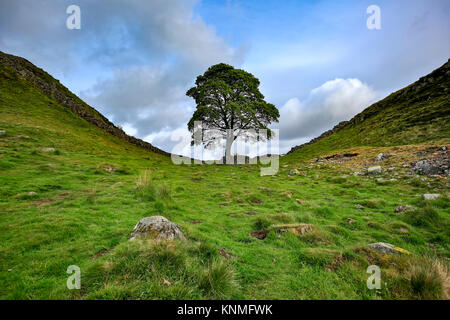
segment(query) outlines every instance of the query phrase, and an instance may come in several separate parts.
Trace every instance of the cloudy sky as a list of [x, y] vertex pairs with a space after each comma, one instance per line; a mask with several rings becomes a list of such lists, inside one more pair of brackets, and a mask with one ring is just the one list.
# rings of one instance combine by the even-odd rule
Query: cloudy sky
[[[0, 0], [0, 50], [26, 58], [58, 79], [67, 87], [118, 125], [122, 125], [126, 132], [148, 141], [169, 152], [178, 142], [171, 140], [187, 131], [187, 123], [195, 108], [194, 101], [184, 95], [186, 90], [192, 86], [196, 77], [213, 64], [225, 62], [253, 73], [261, 82], [261, 90], [267, 101], [275, 104], [280, 110], [280, 122], [273, 127], [280, 130], [280, 152], [287, 152], [292, 146], [308, 141], [343, 120], [347, 120], [375, 101], [407, 85], [445, 63], [450, 56], [449, 24], [450, 0], [355, 0], [351, 1], [231, 0], [47, 0]], [[81, 8], [81, 30], [71, 30], [66, 27], [67, 7], [74, 4]], [[381, 30], [368, 30], [366, 22], [370, 15], [365, 11], [373, 3], [381, 9]]]

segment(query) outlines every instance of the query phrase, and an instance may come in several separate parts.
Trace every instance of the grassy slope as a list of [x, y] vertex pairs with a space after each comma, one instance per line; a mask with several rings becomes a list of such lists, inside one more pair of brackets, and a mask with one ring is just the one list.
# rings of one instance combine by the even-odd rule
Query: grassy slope
[[[356, 163], [311, 165], [308, 160], [314, 155], [343, 148], [325, 140], [311, 151], [300, 152], [283, 159], [279, 174], [272, 177], [260, 177], [256, 166], [174, 166], [169, 158], [140, 149], [106, 133], [76, 116], [27, 83], [2, 77], [0, 81], [0, 129], [7, 132], [0, 140], [0, 297], [5, 299], [92, 298], [230, 298], [334, 299], [413, 298], [438, 296], [436, 289], [418, 289], [409, 279], [410, 263], [424, 265], [421, 257], [427, 255], [449, 259], [449, 199], [445, 197], [428, 205], [416, 195], [426, 192], [447, 193], [446, 179], [428, 178], [424, 181], [406, 174], [404, 169], [398, 169], [398, 182], [380, 183], [369, 177], [349, 175], [357, 165], [365, 166], [383, 147], [350, 146], [363, 154]], [[186, 244], [175, 243], [158, 245], [151, 242], [127, 242], [129, 233], [139, 218], [160, 214], [182, 226], [189, 240]], [[253, 239], [249, 234], [274, 224], [295, 222], [310, 223], [314, 231], [301, 237], [289, 233], [278, 235], [272, 230], [264, 240]], [[377, 241], [389, 242], [412, 252], [410, 257], [388, 257], [366, 250], [366, 244]], [[376, 263], [382, 267], [384, 287], [379, 293], [366, 288], [366, 266]], [[74, 264], [82, 269], [82, 291], [70, 291], [65, 288], [67, 267]], [[420, 208], [414, 215], [397, 214], [393, 211], [400, 202]], [[401, 162], [411, 149], [396, 149], [399, 154], [383, 166]], [[136, 183], [146, 170], [152, 178], [142, 190], [136, 188]], [[289, 177], [286, 172], [294, 167], [304, 170], [307, 175]], [[56, 152], [42, 152], [41, 147], [54, 147]], [[413, 147], [419, 150], [436, 141]], [[345, 222], [348, 217], [357, 220], [352, 225]], [[115, 168], [114, 173], [103, 170], [109, 167]], [[254, 216], [246, 215], [248, 211], [257, 212]], [[365, 209], [355, 209], [356, 204], [362, 205]]]
[[393, 93], [384, 99], [375, 103], [353, 118], [344, 127], [333, 134], [321, 140], [287, 156], [286, 159], [303, 159], [334, 152], [334, 150], [342, 150], [348, 148], [364, 146], [373, 146], [382, 147], [415, 144], [434, 141], [443, 144], [450, 142], [450, 97], [448, 93], [450, 89], [450, 61], [439, 68], [410, 85]]

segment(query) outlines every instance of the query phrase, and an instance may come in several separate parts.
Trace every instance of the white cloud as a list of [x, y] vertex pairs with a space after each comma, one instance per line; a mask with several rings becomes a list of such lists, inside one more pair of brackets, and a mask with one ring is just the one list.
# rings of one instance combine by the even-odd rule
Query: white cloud
[[297, 98], [290, 99], [280, 108], [280, 134], [282, 141], [289, 140], [304, 140], [305, 138], [314, 137], [331, 128], [340, 121], [348, 120], [358, 113], [366, 108], [378, 98], [378, 94], [366, 84], [357, 79], [336, 79], [324, 83], [320, 87], [313, 89], [305, 100], [301, 101]]

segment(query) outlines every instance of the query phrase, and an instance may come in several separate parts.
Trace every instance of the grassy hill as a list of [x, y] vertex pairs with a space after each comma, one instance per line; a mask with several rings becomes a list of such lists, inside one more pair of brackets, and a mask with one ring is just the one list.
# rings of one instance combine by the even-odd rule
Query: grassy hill
[[[50, 76], [24, 59], [0, 53], [0, 131], [0, 207], [0, 299], [170, 299], [174, 298], [297, 299], [398, 299], [448, 298], [449, 221], [448, 177], [409, 175], [410, 168], [403, 168], [411, 161], [430, 156], [439, 148], [449, 144], [447, 77], [436, 79], [434, 91], [410, 91], [401, 97], [396, 93], [368, 109], [363, 121], [349, 125], [331, 136], [282, 158], [278, 175], [261, 177], [257, 166], [184, 165], [176, 167], [164, 153], [124, 136], [100, 114], [80, 100]], [[132, 228], [142, 217], [161, 215], [182, 226], [188, 241], [158, 243], [151, 240], [128, 241]], [[387, 242], [409, 251], [410, 255], [385, 255], [370, 249], [367, 244], [380, 241]], [[373, 264], [381, 267], [383, 284], [381, 290], [368, 290], [366, 267]], [[66, 289], [67, 267], [74, 264], [81, 268], [81, 290]], [[377, 176], [352, 174], [378, 163], [386, 170]], [[348, 159], [336, 157], [322, 162], [315, 162], [317, 156], [345, 153], [349, 150], [359, 155]], [[437, 201], [423, 201], [421, 193], [438, 193], [442, 195]], [[374, 160], [379, 152], [390, 152], [393, 157], [379, 163]], [[412, 205], [417, 209], [397, 214], [394, 210], [400, 205]], [[304, 227], [304, 235], [292, 231], [293, 227]], [[297, 169], [301, 174], [289, 175], [291, 169]], [[253, 237], [263, 234], [264, 240]]]
[[[384, 99], [370, 106], [350, 120], [342, 122], [309, 143], [292, 148], [288, 154], [295, 154], [287, 158], [305, 157], [335, 150], [360, 146], [375, 146], [379, 147], [418, 144], [433, 141], [449, 144], [450, 138], [450, 59], [444, 65], [410, 85], [393, 93]], [[296, 151], [302, 149], [301, 153]]]

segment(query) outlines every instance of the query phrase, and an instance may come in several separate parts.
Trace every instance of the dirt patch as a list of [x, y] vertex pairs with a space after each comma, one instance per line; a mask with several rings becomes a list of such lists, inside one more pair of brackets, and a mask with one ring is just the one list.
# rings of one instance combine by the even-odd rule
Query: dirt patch
[[98, 252], [93, 256], [90, 257], [91, 261], [92, 260], [99, 258], [104, 255], [110, 252], [108, 251], [110, 250], [104, 249]]
[[340, 265], [346, 261], [347, 261], [345, 254], [341, 253], [333, 260], [333, 261], [330, 265], [326, 267], [326, 270], [330, 272], [334, 272]]
[[54, 202], [54, 200], [48, 199], [41, 199], [39, 200], [35, 200], [34, 202], [35, 206], [42, 206], [42, 205]]
[[257, 213], [253, 211], [246, 211], [248, 212], [244, 212], [244, 214], [252, 216], [255, 215], [257, 215]]
[[317, 158], [316, 161], [317, 162], [332, 161], [334, 162], [335, 161], [339, 162], [348, 161], [355, 157], [356, 157], [360, 154], [352, 152], [354, 153], [345, 153], [340, 155], [340, 154], [327, 155], [320, 157]]
[[66, 197], [70, 195], [70, 193], [66, 193], [68, 192], [64, 193], [60, 193], [58, 196], [62, 197]]
[[255, 238], [262, 240], [264, 240], [266, 237], [268, 233], [268, 231], [266, 230], [261, 230], [253, 232], [250, 235]]
[[218, 254], [219, 252], [219, 255], [227, 259], [233, 258], [235, 256], [226, 250], [224, 249], [219, 249]]
[[256, 204], [263, 204], [263, 201], [257, 199], [253, 199], [252, 198], [251, 203]]
[[204, 222], [200, 221], [190, 221], [191, 224], [201, 224]]
[[191, 178], [191, 181], [193, 181], [197, 182], [202, 180], [202, 178]]

